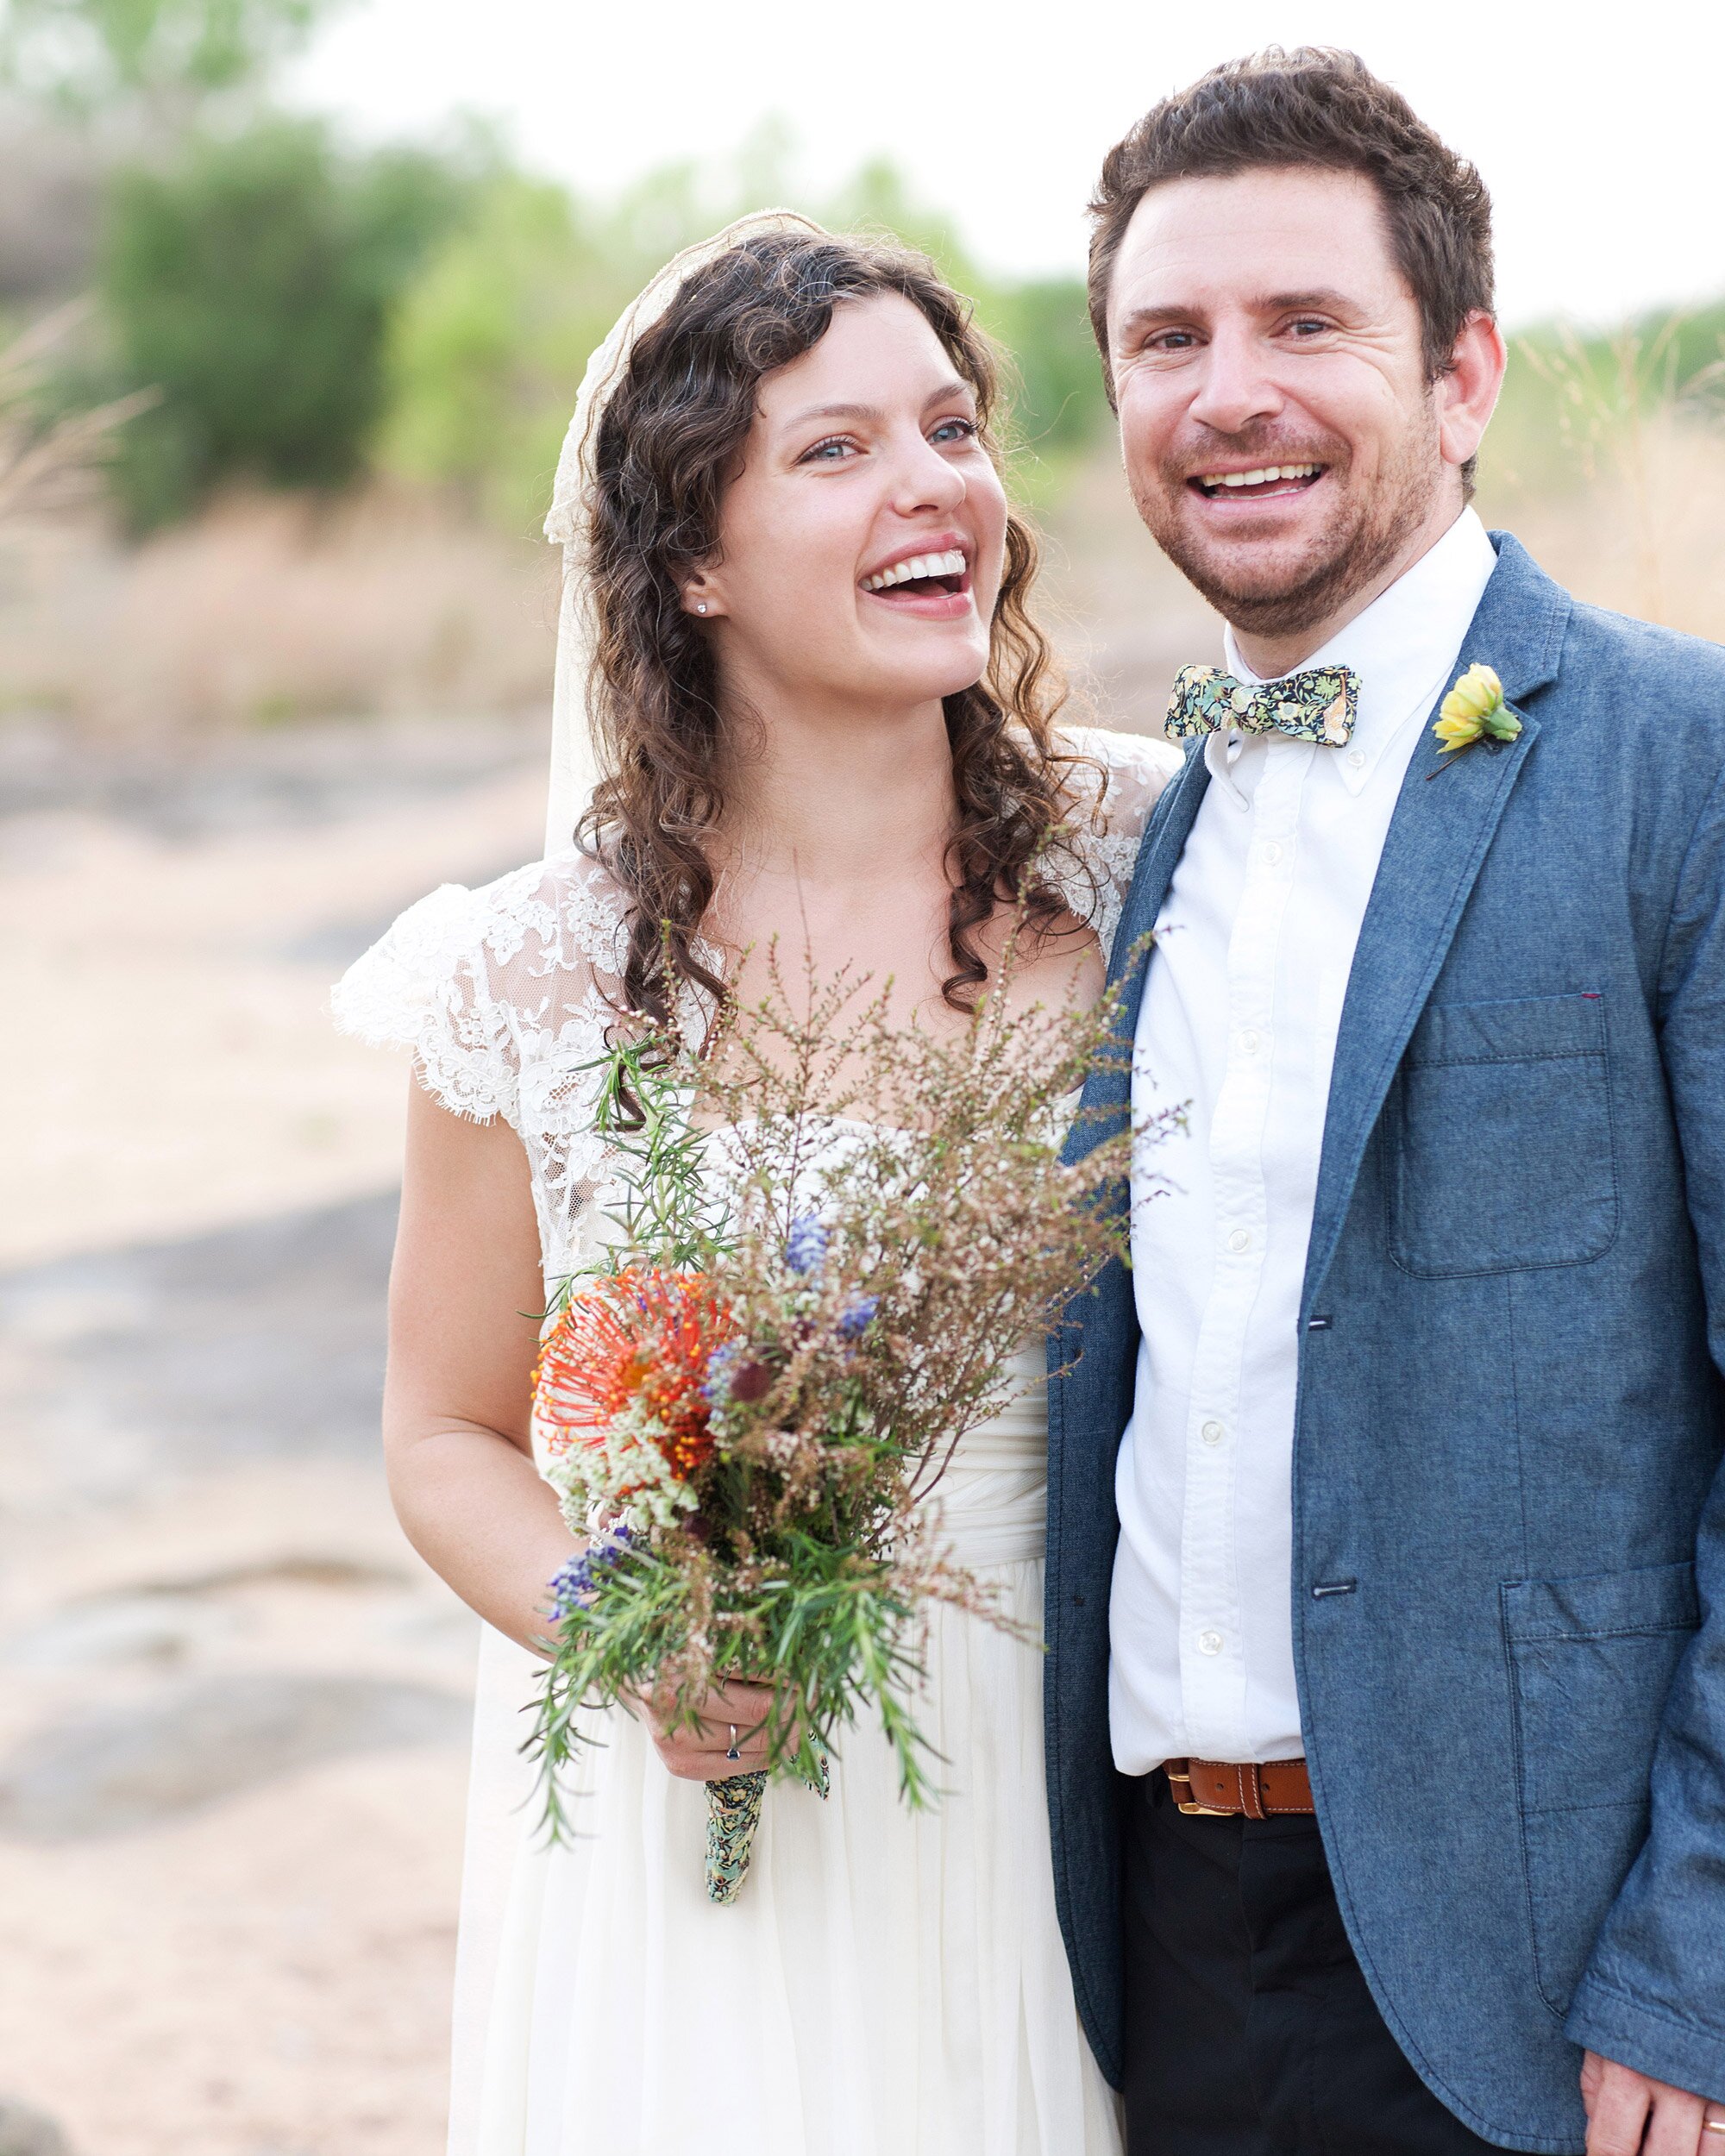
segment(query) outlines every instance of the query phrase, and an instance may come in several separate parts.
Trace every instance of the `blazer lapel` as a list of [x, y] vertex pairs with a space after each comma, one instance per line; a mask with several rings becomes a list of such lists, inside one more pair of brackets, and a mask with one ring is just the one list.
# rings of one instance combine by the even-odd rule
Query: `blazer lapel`
[[1109, 957], [1108, 986], [1120, 991], [1120, 1005], [1113, 1037], [1114, 1054], [1108, 1065], [1091, 1070], [1064, 1150], [1069, 1162], [1080, 1158], [1097, 1143], [1117, 1131], [1132, 1112], [1130, 1061], [1150, 951], [1139, 947], [1158, 916], [1176, 864], [1210, 780], [1201, 736], [1189, 742], [1182, 770], [1170, 781], [1145, 836]]
[[1509, 534], [1493, 533], [1500, 560], [1461, 648], [1457, 671], [1478, 661], [1493, 667], [1523, 728], [1516, 740], [1493, 751], [1483, 744], [1444, 756], [1432, 731], [1429, 712], [1396, 808], [1356, 949], [1340, 1023], [1322, 1145], [1302, 1302], [1302, 1325], [1321, 1286], [1347, 1211], [1366, 1144], [1403, 1051], [1439, 973], [1513, 787], [1539, 736], [1540, 725], [1517, 704], [1554, 680], [1571, 602]]

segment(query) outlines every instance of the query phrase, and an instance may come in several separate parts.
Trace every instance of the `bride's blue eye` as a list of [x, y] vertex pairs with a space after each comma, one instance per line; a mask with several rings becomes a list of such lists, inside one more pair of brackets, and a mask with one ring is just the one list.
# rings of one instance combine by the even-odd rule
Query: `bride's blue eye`
[[846, 437], [830, 437], [813, 445], [802, 454], [798, 462], [822, 461], [835, 462], [841, 461], [844, 454], [855, 447]]
[[977, 436], [979, 430], [976, 422], [963, 418], [954, 418], [940, 423], [933, 431], [930, 438], [938, 444], [944, 439], [962, 441], [974, 439]]

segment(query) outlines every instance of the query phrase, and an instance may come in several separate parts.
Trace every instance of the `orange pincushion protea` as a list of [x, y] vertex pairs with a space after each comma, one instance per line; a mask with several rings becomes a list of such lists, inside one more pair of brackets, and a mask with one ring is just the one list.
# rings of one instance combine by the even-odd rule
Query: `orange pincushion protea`
[[576, 1445], [601, 1444], [612, 1423], [631, 1408], [649, 1419], [653, 1443], [677, 1478], [687, 1482], [711, 1456], [713, 1443], [705, 1390], [712, 1352], [737, 1330], [704, 1275], [649, 1267], [633, 1267], [597, 1280], [570, 1300], [543, 1344], [535, 1376], [535, 1411], [554, 1457]]

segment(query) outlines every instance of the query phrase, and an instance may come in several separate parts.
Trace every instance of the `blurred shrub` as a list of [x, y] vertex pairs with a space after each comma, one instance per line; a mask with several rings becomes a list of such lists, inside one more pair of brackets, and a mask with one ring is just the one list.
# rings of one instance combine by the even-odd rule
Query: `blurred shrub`
[[[1698, 476], [1686, 487], [1681, 474], [1718, 471], [1725, 410], [1725, 304], [1691, 312], [1641, 318], [1606, 335], [1584, 335], [1565, 326], [1544, 328], [1515, 342], [1503, 397], [1486, 441], [1482, 472], [1486, 505], [1521, 528], [1546, 510], [1568, 516], [1609, 499], [1612, 600], [1644, 618], [1714, 634], [1717, 605], [1697, 600], [1692, 588], [1697, 568], [1716, 581], [1721, 528], [1710, 509], [1697, 523], [1690, 493], [1708, 492]], [[1596, 546], [1590, 580], [1599, 573], [1606, 547]]]
[[468, 218], [445, 236], [399, 299], [390, 323], [384, 370], [388, 400], [376, 442], [376, 461], [388, 473], [449, 487], [467, 505], [511, 529], [531, 527], [543, 516], [565, 425], [588, 353], [602, 339], [627, 297], [622, 262], [584, 227], [574, 199], [559, 186], [505, 172], [484, 190]]
[[283, 486], [337, 487], [359, 471], [383, 406], [383, 349], [388, 312], [434, 240], [449, 227], [461, 203], [464, 175], [448, 161], [416, 151], [344, 158], [320, 125], [271, 120], [235, 136], [192, 138], [169, 165], [123, 168], [112, 181], [98, 267], [98, 293], [124, 381], [159, 388], [160, 404], [129, 430], [116, 471], [134, 523], [146, 526], [182, 515], [217, 483], [246, 477]]

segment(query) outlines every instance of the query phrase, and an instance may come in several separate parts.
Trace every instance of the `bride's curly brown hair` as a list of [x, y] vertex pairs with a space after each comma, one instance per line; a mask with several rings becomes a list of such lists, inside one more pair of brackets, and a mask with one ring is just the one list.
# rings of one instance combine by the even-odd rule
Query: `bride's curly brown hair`
[[[595, 635], [590, 699], [604, 774], [577, 830], [583, 848], [603, 862], [625, 893], [629, 927], [621, 998], [627, 1012], [669, 1024], [682, 983], [695, 983], [723, 1002], [726, 986], [702, 960], [696, 944], [716, 887], [710, 843], [724, 815], [724, 719], [711, 642], [682, 599], [687, 573], [718, 556], [721, 502], [755, 417], [757, 383], [817, 345], [840, 304], [892, 293], [917, 306], [976, 396], [983, 440], [1000, 455], [987, 428], [999, 392], [995, 365], [967, 304], [924, 260], [854, 239], [775, 234], [750, 237], [690, 275], [662, 318], [641, 335], [600, 419], [586, 516], [586, 563]], [[948, 1004], [969, 1011], [989, 975], [977, 935], [999, 906], [1022, 903], [1032, 934], [1051, 933], [1067, 915], [1069, 900], [1043, 871], [1069, 812], [1064, 778], [1074, 758], [1055, 744], [1051, 724], [1064, 697], [1045, 641], [1026, 607], [1038, 555], [1030, 528], [1010, 513], [987, 668], [977, 685], [944, 699], [958, 810], [949, 847], [950, 973], [942, 984]]]

